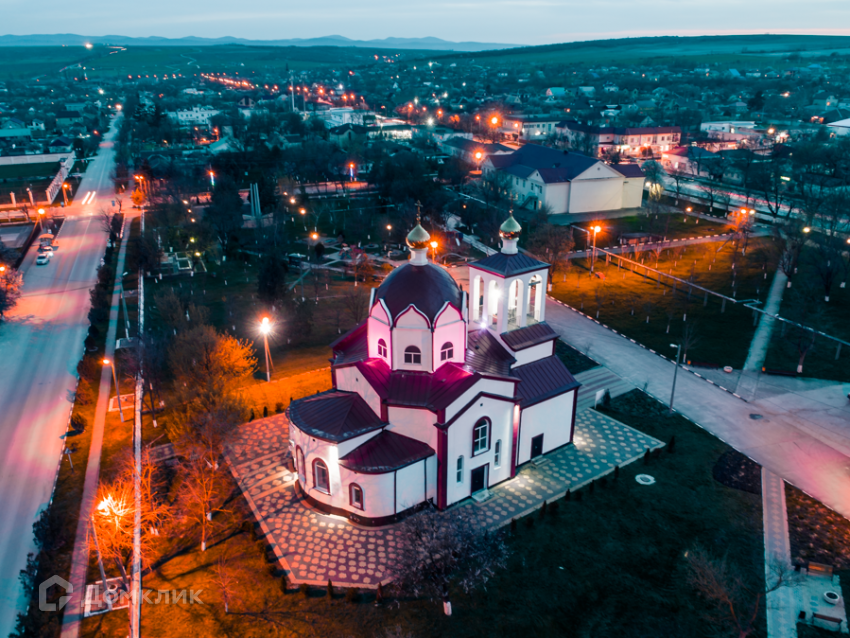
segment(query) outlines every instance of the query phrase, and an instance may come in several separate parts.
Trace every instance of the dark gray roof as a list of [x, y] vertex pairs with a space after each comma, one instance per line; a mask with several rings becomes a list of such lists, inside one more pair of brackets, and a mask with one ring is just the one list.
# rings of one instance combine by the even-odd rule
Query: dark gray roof
[[385, 430], [359, 446], [339, 460], [339, 464], [354, 472], [373, 474], [392, 472], [434, 455], [435, 451], [425, 443], [391, 431]]
[[535, 170], [539, 172], [545, 183], [557, 183], [571, 180], [600, 162], [595, 159], [574, 151], [562, 151], [533, 144], [526, 144], [510, 155], [491, 155], [490, 160], [497, 169], [504, 170], [521, 177], [529, 175]]
[[499, 252], [477, 261], [469, 264], [472, 267], [483, 269], [506, 277], [533, 271], [538, 270], [547, 269], [550, 265], [523, 253], [511, 254], [506, 254]]
[[446, 302], [453, 304], [460, 311], [462, 307], [462, 290], [448, 272], [442, 268], [431, 263], [424, 265], [414, 265], [409, 263], [395, 269], [384, 281], [376, 291], [375, 300], [383, 300], [389, 309], [393, 320], [412, 304], [427, 317], [432, 323]]
[[516, 360], [487, 329], [473, 329], [468, 332], [468, 344], [465, 361], [467, 365], [482, 375], [511, 377], [511, 366]]
[[610, 167], [628, 178], [644, 177], [644, 173], [641, 167], [637, 164], [617, 164]]
[[333, 442], [341, 442], [380, 428], [385, 425], [371, 409], [362, 397], [355, 393], [336, 390], [331, 390], [294, 401], [290, 405], [287, 411], [291, 424], [311, 436]]
[[502, 339], [513, 351], [518, 351], [556, 339], [559, 335], [545, 322], [541, 322], [530, 326], [527, 326], [500, 334]]
[[[558, 357], [554, 355], [513, 369], [514, 375], [522, 379], [516, 391], [521, 398], [520, 405], [523, 409], [578, 387], [581, 385], [571, 374]], [[567, 424], [572, 416], [564, 414], [563, 418]]]

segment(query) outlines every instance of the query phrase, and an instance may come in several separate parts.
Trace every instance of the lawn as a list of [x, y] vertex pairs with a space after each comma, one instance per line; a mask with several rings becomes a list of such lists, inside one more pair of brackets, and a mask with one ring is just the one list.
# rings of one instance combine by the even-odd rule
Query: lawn
[[[230, 505], [233, 516], [221, 527], [212, 546], [203, 555], [194, 547], [171, 558], [143, 579], [146, 590], [200, 590], [203, 604], [144, 605], [142, 616], [143, 634], [180, 637], [211, 635], [276, 636], [312, 635], [334, 637], [374, 638], [397, 626], [419, 638], [431, 637], [516, 636], [704, 636], [706, 606], [686, 582], [685, 553], [698, 546], [718, 557], [723, 556], [744, 574], [744, 580], [758, 589], [764, 576], [760, 496], [719, 484], [711, 475], [716, 460], [730, 448], [680, 415], [666, 416], [666, 407], [637, 390], [612, 400], [607, 414], [666, 442], [676, 437], [673, 450], [623, 468], [616, 480], [611, 477], [570, 496], [543, 517], [537, 512], [520, 521], [509, 539], [513, 554], [507, 570], [496, 575], [485, 591], [467, 595], [455, 591], [452, 618], [444, 617], [435, 601], [410, 599], [387, 587], [384, 606], [373, 606], [374, 592], [362, 592], [357, 603], [346, 602], [342, 590], [330, 602], [324, 589], [312, 591], [307, 597], [292, 590], [284, 595], [264, 556], [262, 544], [255, 543], [239, 522], [252, 519], [241, 497]], [[86, 621], [82, 636], [124, 636], [127, 624], [126, 613], [118, 612]], [[222, 556], [226, 557], [225, 571], [235, 581], [230, 614], [224, 614], [217, 567]], [[656, 484], [646, 488], [633, 479], [638, 472], [655, 476]], [[764, 635], [763, 617], [755, 636]]]
[[[850, 288], [840, 288], [841, 274], [831, 286], [829, 303], [824, 300], [824, 287], [811, 261], [814, 257], [812, 248], [807, 247], [802, 253], [797, 274], [792, 279], [792, 288], [785, 291], [779, 314], [784, 317], [795, 318], [793, 307], [799, 290], [809, 289], [815, 292], [814, 296], [815, 310], [809, 317], [808, 324], [826, 333], [850, 342]], [[803, 376], [834, 380], [846, 382], [850, 381], [850, 369], [847, 364], [850, 347], [843, 346], [838, 359], [836, 359], [837, 343], [824, 338], [818, 338], [813, 349], [806, 356], [803, 369]], [[765, 363], [765, 368], [792, 371], [796, 369], [800, 354], [797, 348], [798, 331], [778, 325], [773, 332], [770, 347]]]
[[598, 366], [599, 364], [559, 338], [555, 343], [555, 353], [573, 375], [580, 373]]
[[[731, 232], [734, 228], [722, 221], [712, 221], [691, 216], [686, 216], [680, 211], [674, 210], [657, 216], [638, 215], [602, 220], [598, 224], [602, 229], [597, 236], [596, 247], [605, 248], [620, 246], [619, 237], [624, 234], [633, 233], [647, 233], [669, 239], [682, 239], [711, 236]], [[586, 242], [588, 235], [578, 230], [574, 235], [577, 250], [583, 250], [591, 244]], [[581, 222], [573, 225], [589, 230], [598, 222]]]
[[[551, 295], [656, 351], [671, 354], [670, 344], [681, 338], [685, 323], [694, 324], [699, 341], [688, 350], [687, 359], [697, 366], [702, 365], [743, 367], [755, 328], [753, 313], [741, 304], [723, 301], [695, 290], [688, 292], [686, 285], [679, 284], [674, 291], [672, 284], [645, 277], [642, 270], [637, 273], [601, 259], [597, 260], [594, 277], [589, 274], [589, 260], [573, 260], [570, 272], [554, 277]], [[736, 299], [765, 299], [774, 268], [765, 250], [768, 239], [750, 239], [746, 256], [742, 257], [731, 242], [716, 242], [665, 249], [658, 260], [658, 269]], [[656, 267], [656, 256], [650, 252], [628, 255], [650, 267]]]

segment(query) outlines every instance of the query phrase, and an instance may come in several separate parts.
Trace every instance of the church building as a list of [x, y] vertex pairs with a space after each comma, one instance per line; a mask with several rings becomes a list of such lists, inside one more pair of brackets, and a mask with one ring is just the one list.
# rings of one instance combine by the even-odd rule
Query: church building
[[427, 260], [430, 236], [418, 222], [406, 239], [411, 251], [410, 262], [394, 270], [371, 295], [368, 319], [332, 344], [332, 389], [291, 403], [287, 412], [290, 423], [290, 443], [303, 497], [317, 509], [366, 525], [386, 525], [428, 501], [442, 509], [467, 498], [486, 499], [488, 489], [517, 475], [517, 468], [573, 441], [578, 383], [554, 352], [557, 335], [545, 322], [545, 304], [549, 265], [517, 251], [520, 226], [512, 216], [500, 228], [502, 251], [469, 265], [471, 300], [445, 269]]

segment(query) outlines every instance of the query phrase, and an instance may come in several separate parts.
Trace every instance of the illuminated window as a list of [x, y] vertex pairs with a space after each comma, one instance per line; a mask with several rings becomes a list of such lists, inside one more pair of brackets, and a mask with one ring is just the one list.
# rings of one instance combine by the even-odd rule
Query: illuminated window
[[473, 455], [489, 450], [489, 431], [490, 423], [485, 417], [477, 422], [473, 430]]
[[329, 483], [329, 473], [326, 465], [322, 460], [318, 459], [313, 462], [314, 474], [314, 487], [317, 489], [330, 494]]
[[419, 348], [415, 346], [409, 346], [405, 349], [404, 356], [404, 362], [407, 364], [421, 364], [421, 352]]
[[377, 346], [378, 355], [386, 360], [387, 357], [387, 346], [385, 340], [379, 338]]
[[445, 361], [449, 360], [453, 358], [453, 344], [449, 342], [442, 345], [441, 352], [441, 361]]
[[355, 484], [350, 484], [350, 502], [351, 506], [360, 509], [364, 509], [364, 503], [363, 490], [359, 485]]

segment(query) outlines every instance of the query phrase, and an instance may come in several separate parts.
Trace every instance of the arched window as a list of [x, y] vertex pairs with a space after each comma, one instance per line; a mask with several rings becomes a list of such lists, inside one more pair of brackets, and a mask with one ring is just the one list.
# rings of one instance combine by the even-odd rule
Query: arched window
[[377, 350], [379, 356], [385, 359], [387, 358], [387, 347], [386, 343], [384, 339], [379, 339], [377, 345]]
[[450, 342], [446, 343], [441, 346], [440, 361], [445, 361], [449, 360], [453, 358], [453, 344]]
[[489, 449], [489, 437], [490, 423], [488, 419], [482, 417], [475, 425], [473, 429], [473, 443], [472, 447], [473, 451], [473, 455], [488, 451]]
[[543, 303], [542, 278], [538, 275], [534, 275], [529, 282], [527, 296], [527, 325], [532, 325], [542, 320], [541, 314]]
[[302, 451], [300, 447], [297, 447], [296, 452], [296, 470], [298, 474], [303, 488], [306, 478], [306, 470], [304, 462], [304, 456]]
[[415, 346], [408, 346], [404, 352], [404, 362], [407, 364], [421, 364], [421, 352], [419, 348]]
[[456, 483], [463, 483], [463, 470], [464, 460], [463, 456], [459, 456], [457, 460], [456, 469]]
[[358, 485], [353, 483], [350, 486], [350, 506], [363, 510], [364, 508], [364, 497], [362, 488]]
[[494, 446], [494, 466], [497, 468], [501, 467], [501, 455], [502, 441], [497, 439]]
[[329, 481], [329, 473], [326, 465], [320, 458], [313, 461], [314, 481], [314, 487], [319, 490], [330, 494]]

